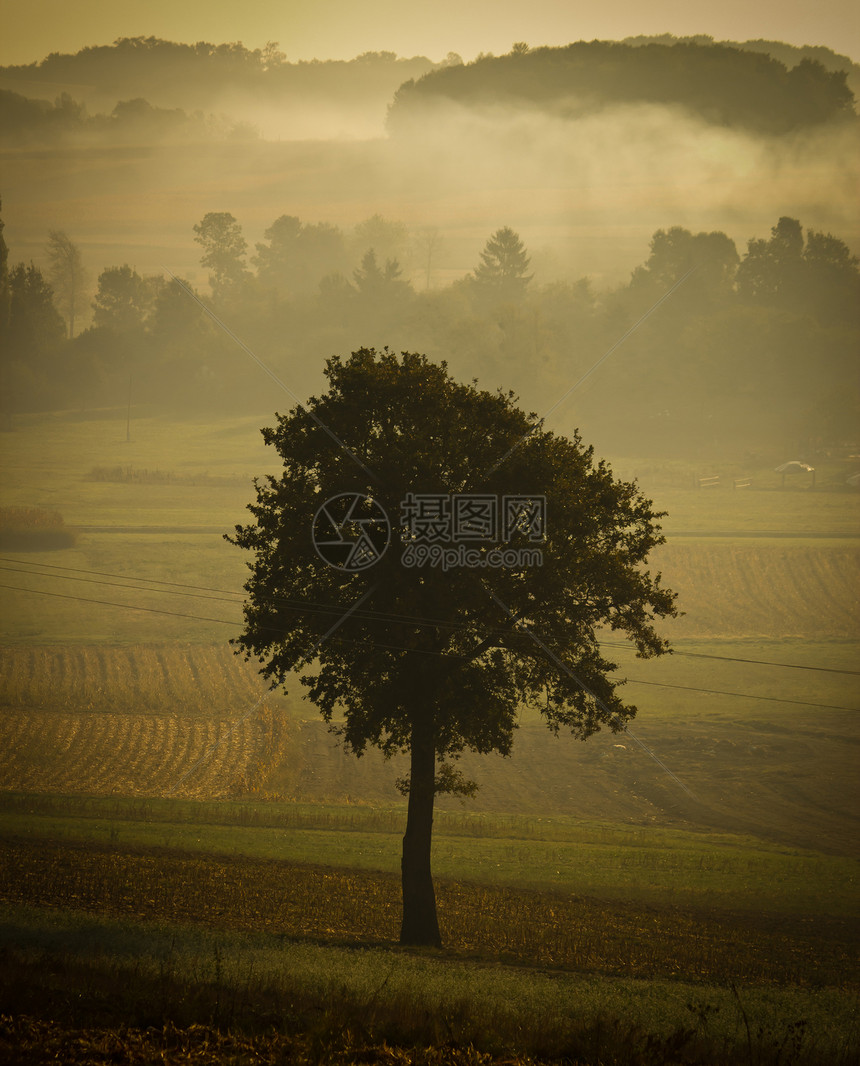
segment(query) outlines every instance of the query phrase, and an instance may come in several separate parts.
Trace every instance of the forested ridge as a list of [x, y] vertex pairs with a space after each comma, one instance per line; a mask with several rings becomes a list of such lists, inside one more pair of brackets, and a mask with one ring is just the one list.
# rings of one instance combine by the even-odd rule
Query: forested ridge
[[615, 104], [643, 103], [682, 107], [710, 122], [773, 135], [854, 115], [854, 95], [847, 84], [847, 70], [828, 70], [816, 59], [804, 58], [793, 68], [765, 53], [721, 45], [690, 42], [631, 44], [603, 41], [577, 42], [561, 48], [516, 45], [507, 56], [482, 56], [472, 63], [432, 71], [400, 87], [389, 112], [389, 128], [396, 133], [424, 120], [431, 105], [447, 102], [469, 107], [505, 106], [529, 106], [574, 116]]
[[[110, 45], [90, 46], [74, 54], [54, 53], [32, 64], [0, 67], [0, 126], [7, 141], [48, 139], [83, 134], [129, 133], [130, 119], [138, 122], [137, 138], [155, 138], [178, 133], [183, 136], [235, 135], [234, 125], [237, 118], [252, 128], [255, 108], [339, 102], [383, 114], [397, 87], [408, 78], [418, 77], [438, 66], [425, 57], [400, 58], [391, 52], [367, 52], [351, 60], [290, 62], [274, 41], [262, 49], [248, 49], [238, 42], [217, 45], [207, 42], [184, 44], [151, 37], [120, 38]], [[461, 61], [453, 55], [444, 62]]]
[[86, 106], [64, 91], [53, 101], [31, 98], [9, 90], [0, 89], [0, 127], [3, 141], [8, 144], [21, 145], [55, 144], [74, 139], [75, 143], [119, 143], [182, 142], [220, 138], [234, 139], [256, 137], [258, 133], [252, 125], [198, 112], [190, 114], [180, 108], [155, 107], [142, 97], [118, 102], [109, 113], [89, 114]]
[[[256, 92], [280, 93], [322, 91], [340, 95], [345, 91], [369, 91], [421, 75], [438, 65], [422, 55], [405, 59], [389, 51], [369, 51], [349, 60], [290, 61], [277, 42], [269, 42], [263, 49], [248, 49], [240, 42], [216, 44], [203, 41], [188, 45], [152, 36], [120, 37], [111, 44], [90, 46], [73, 53], [52, 53], [36, 63], [0, 67], [0, 82], [14, 78], [51, 84], [66, 82], [89, 87], [105, 96], [157, 95], [159, 102], [167, 98], [175, 106], [203, 106], [226, 87], [241, 87]], [[453, 55], [447, 62], [460, 59]]]
[[364, 53], [351, 60], [291, 61], [275, 42], [250, 50], [239, 42], [182, 44], [153, 37], [128, 37], [68, 54], [54, 53], [35, 63], [0, 67], [0, 128], [7, 143], [29, 143], [73, 136], [140, 140], [255, 136], [253, 108], [309, 106], [341, 101], [387, 117], [390, 132], [420, 129], [429, 109], [444, 102], [470, 107], [493, 105], [527, 106], [573, 117], [618, 104], [653, 104], [682, 108], [708, 122], [740, 128], [759, 134], [779, 134], [855, 116], [852, 86], [860, 84], [857, 65], [825, 48], [800, 48], [769, 41], [715, 43], [708, 37], [680, 38], [665, 36], [621, 41], [579, 41], [563, 47], [536, 47], [518, 44], [505, 56], [481, 55], [467, 64], [454, 52], [437, 63], [423, 56], [404, 58], [385, 51]]
[[691, 43], [705, 46], [716, 44], [746, 51], [764, 53], [781, 62], [790, 70], [805, 58], [821, 64], [827, 71], [847, 71], [847, 83], [857, 97], [860, 90], [860, 64], [855, 63], [849, 56], [820, 45], [792, 45], [785, 42], [760, 38], [745, 41], [717, 40], [708, 35], [677, 36], [667, 33], [657, 35], [642, 35], [624, 38], [622, 44], [638, 46], [650, 44], [672, 45], [678, 43]]

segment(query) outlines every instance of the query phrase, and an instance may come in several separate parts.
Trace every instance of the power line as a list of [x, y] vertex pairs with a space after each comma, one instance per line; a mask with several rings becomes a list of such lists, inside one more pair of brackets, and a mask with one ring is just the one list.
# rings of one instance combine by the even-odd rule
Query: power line
[[[229, 593], [224, 590], [206, 590], [201, 587], [201, 592], [181, 592], [170, 589], [154, 589], [141, 585], [132, 584], [121, 581], [110, 581], [92, 577], [80, 577], [63, 574], [59, 575], [41, 574], [37, 572], [8, 566], [0, 565], [0, 571], [18, 573], [23, 575], [76, 581], [132, 591], [142, 591], [159, 595], [179, 595], [191, 598], [214, 600], [218, 602], [239, 603], [240, 601], [223, 598], [232, 595], [242, 595]], [[200, 594], [207, 591], [223, 593], [219, 596]], [[195, 586], [184, 586], [189, 589]]]
[[[524, 631], [553, 661], [561, 670], [569, 676], [574, 683], [612, 719], [613, 713], [600, 696], [591, 690], [537, 635], [531, 627], [525, 627]], [[643, 743], [629, 729], [625, 723], [624, 730], [652, 759], [658, 765], [678, 784], [680, 788], [692, 798], [696, 798], [689, 788]], [[498, 596], [488, 589], [489, 594], [498, 605], [508, 614], [516, 628], [520, 630], [520, 622], [517, 617]]]
[[795, 700], [761, 695], [720, 690], [715, 690], [697, 687], [679, 685], [628, 678], [626, 683], [657, 687], [714, 695], [730, 696], [739, 698], [796, 705], [820, 709], [831, 709], [860, 712], [860, 708], [849, 707], [841, 705], [826, 705], [799, 700]]
[[[752, 659], [733, 656], [723, 656], [706, 653], [701, 653], [679, 650], [673, 647], [671, 651], [671, 655], [678, 656], [700, 658], [730, 662], [768, 666], [786, 669], [792, 669], [860, 676], [860, 671], [847, 669], [832, 668], [802, 664], [791, 664], [765, 660]], [[630, 650], [629, 645], [610, 642], [600, 642], [601, 646], [626, 650]]]
[[[30, 576], [80, 581], [86, 583], [103, 584], [111, 588], [149, 592], [159, 595], [177, 595], [241, 605], [241, 600], [221, 598], [225, 596], [242, 596], [242, 593], [233, 593], [223, 590], [172, 582], [161, 582], [157, 579], [138, 579], [185, 589], [197, 589], [219, 593], [220, 595], [207, 596], [191, 592], [178, 591], [173, 588], [155, 589], [124, 583], [120, 580], [103, 581], [85, 577], [70, 577], [65, 574], [54, 575], [0, 565], [0, 570]], [[375, 611], [366, 609], [350, 612], [367, 621], [396, 622], [447, 628], [453, 631], [465, 631], [467, 627], [462, 624], [389, 612]], [[282, 607], [302, 613], [340, 616], [344, 609], [342, 605], [279, 597], [268, 597], [263, 602], [276, 607]], [[53, 567], [57, 569], [67, 569], [76, 573], [95, 574], [100, 572], [71, 568]], [[119, 578], [119, 575], [104, 574], [103, 577]], [[109, 601], [89, 601], [107, 603]]]
[[[98, 571], [41, 562], [31, 563], [20, 559], [0, 556], [0, 563], [10, 563], [21, 564], [74, 573], [124, 580], [127, 576]], [[175, 582], [158, 579], [136, 576], [135, 580], [178, 588], [186, 588], [201, 591], [217, 592], [222, 594], [241, 596], [242, 592], [237, 592], [192, 584]], [[31, 572], [38, 575], [37, 571]]]
[[[834, 709], [860, 713], [860, 708], [837, 705], [830, 705], [754, 694], [645, 681], [627, 678], [626, 683], [708, 694], [802, 706], [810, 708], [827, 710]], [[75, 596], [59, 593], [0, 584], [0, 588], [56, 598], [182, 618], [229, 625], [237, 627], [241, 624], [232, 620], [215, 618], [115, 602]], [[339, 637], [330, 637], [331, 642], [357, 644], [364, 646], [456, 659], [470, 657], [454, 652], [439, 652], [377, 641]], [[275, 631], [283, 631], [272, 627], [263, 626], [259, 628]]]
[[232, 620], [212, 618], [142, 606], [82, 597], [41, 590], [23, 588], [4, 584], [0, 584], [1, 588], [44, 596], [92, 604], [109, 606], [132, 610], [196, 620], [226, 624], [239, 627], [240, 623]]
[[[163, 590], [151, 589], [124, 583], [122, 575], [38, 562], [30, 565], [78, 574], [108, 578], [121, 582], [110, 587], [218, 600], [218, 596], [195, 596], [199, 592], [209, 592], [229, 597], [242, 597], [244, 593], [205, 586], [138, 577], [135, 580], [169, 587]], [[780, 662], [689, 651], [673, 648], [671, 654], [680, 657], [690, 657], [787, 669], [860, 676], [860, 671], [856, 670]], [[354, 612], [357, 617], [373, 620], [400, 622], [465, 632], [468, 628], [464, 623], [424, 616], [368, 610]], [[282, 606], [308, 613], [333, 614], [343, 611], [342, 605], [285, 597], [271, 597], [264, 601], [276, 606]], [[37, 571], [5, 566], [0, 566], [0, 570], [33, 576], [50, 577]], [[630, 651], [630, 646], [616, 642], [598, 641], [599, 646]], [[22, 560], [0, 557], [0, 563], [12, 562], [21, 564]], [[169, 592], [168, 589], [188, 589], [194, 592]], [[491, 628], [488, 633], [501, 632], [499, 628]], [[220, 602], [237, 602], [234, 600], [221, 600]], [[111, 584], [107, 582], [91, 581], [95, 583]]]
[[[357, 616], [371, 620], [398, 621], [453, 630], [465, 629], [462, 623], [420, 616], [369, 610], [356, 612]], [[284, 606], [313, 613], [339, 614], [343, 609], [341, 605], [284, 597], [267, 597], [264, 602], [276, 606]], [[193, 595], [189, 593], [169, 591], [174, 588], [218, 593], [219, 595], [242, 597], [243, 593], [203, 586], [138, 577], [134, 580], [170, 586], [170, 589], [140, 589], [160, 594]], [[92, 571], [79, 568], [63, 567], [53, 564], [38, 563], [30, 564], [69, 572], [110, 578], [122, 582], [124, 576], [98, 571]], [[0, 569], [40, 577], [50, 577], [54, 575], [10, 567], [0, 566]], [[94, 581], [118, 588], [135, 588], [135, 586]], [[7, 562], [19, 563], [23, 560], [0, 557], [0, 563]], [[65, 579], [65, 573], [55, 576]], [[218, 597], [198, 597], [216, 599]], [[73, 580], [86, 580], [81, 577]]]

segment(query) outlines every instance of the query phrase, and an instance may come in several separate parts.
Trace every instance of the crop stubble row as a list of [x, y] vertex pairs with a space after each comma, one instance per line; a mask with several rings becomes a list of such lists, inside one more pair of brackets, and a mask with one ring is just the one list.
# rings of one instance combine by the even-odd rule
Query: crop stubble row
[[139, 713], [149, 711], [194, 714], [233, 713], [257, 700], [262, 686], [255, 669], [234, 655], [228, 646], [208, 645], [178, 646], [139, 645], [128, 647], [105, 645], [12, 646], [0, 647], [0, 707], [35, 708], [54, 710], [97, 710]]

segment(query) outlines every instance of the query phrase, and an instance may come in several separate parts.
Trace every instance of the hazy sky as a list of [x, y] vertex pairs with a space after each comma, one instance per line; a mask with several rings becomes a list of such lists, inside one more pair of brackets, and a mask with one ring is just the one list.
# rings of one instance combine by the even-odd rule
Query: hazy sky
[[349, 58], [368, 50], [391, 50], [403, 56], [422, 54], [437, 61], [453, 50], [468, 60], [480, 52], [506, 53], [513, 42], [523, 40], [533, 46], [668, 32], [680, 36], [704, 32], [718, 39], [775, 39], [794, 44], [823, 44], [860, 62], [860, 4], [853, 0], [723, 0], [720, 4], [670, 0], [600, 0], [398, 0], [252, 0], [243, 4], [232, 0], [76, 0], [7, 0], [0, 50], [1, 64], [31, 62], [53, 51], [72, 52], [86, 45], [109, 43], [119, 36], [150, 35], [187, 42], [203, 40], [217, 43], [240, 40], [248, 47], [259, 47], [275, 39], [290, 59]]

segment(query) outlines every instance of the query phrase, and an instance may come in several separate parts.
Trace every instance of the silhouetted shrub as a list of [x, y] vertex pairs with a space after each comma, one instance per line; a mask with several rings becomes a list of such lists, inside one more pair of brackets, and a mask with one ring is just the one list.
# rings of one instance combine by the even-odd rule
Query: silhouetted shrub
[[25, 507], [0, 508], [0, 550], [13, 551], [38, 551], [55, 550], [73, 547], [78, 539], [76, 531], [66, 526], [62, 517], [58, 512]]

